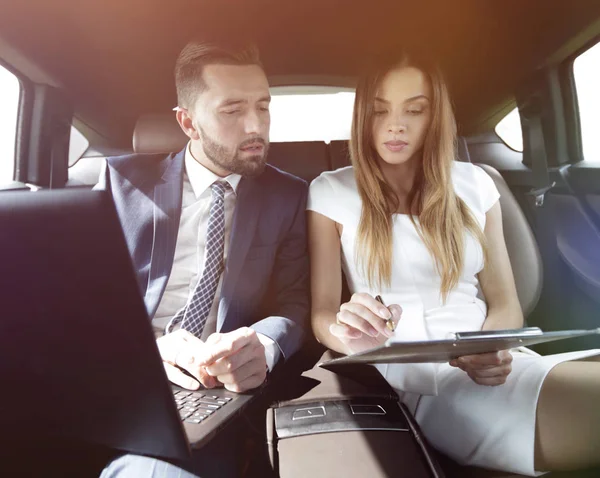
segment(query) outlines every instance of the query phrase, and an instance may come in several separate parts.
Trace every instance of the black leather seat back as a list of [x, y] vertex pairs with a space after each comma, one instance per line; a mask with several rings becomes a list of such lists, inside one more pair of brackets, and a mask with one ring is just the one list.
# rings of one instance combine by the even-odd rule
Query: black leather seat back
[[331, 169], [329, 154], [327, 150], [327, 145], [323, 142], [316, 141], [312, 142], [299, 142], [271, 143], [267, 159], [268, 163], [282, 170], [295, 175], [309, 182], [323, 172]]

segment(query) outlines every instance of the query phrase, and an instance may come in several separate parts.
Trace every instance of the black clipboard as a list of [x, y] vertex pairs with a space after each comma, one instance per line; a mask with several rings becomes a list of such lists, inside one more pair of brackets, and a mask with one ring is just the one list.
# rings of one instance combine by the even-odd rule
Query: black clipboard
[[358, 353], [338, 358], [318, 364], [322, 368], [331, 369], [348, 364], [419, 363], [440, 363], [447, 362], [460, 356], [492, 352], [530, 345], [591, 335], [600, 335], [600, 329], [556, 331], [544, 332], [539, 327], [526, 327], [528, 328], [470, 332], [456, 332], [451, 339], [426, 341], [399, 341], [392, 339], [388, 340], [384, 345]]

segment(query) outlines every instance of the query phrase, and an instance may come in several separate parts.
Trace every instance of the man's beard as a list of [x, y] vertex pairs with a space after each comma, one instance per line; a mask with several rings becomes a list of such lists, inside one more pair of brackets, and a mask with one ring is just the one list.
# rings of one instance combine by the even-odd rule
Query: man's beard
[[[200, 126], [198, 128], [204, 153], [209, 160], [222, 169], [241, 176], [252, 177], [260, 175], [264, 171], [269, 145], [269, 143], [260, 137], [256, 137], [246, 140], [236, 147], [234, 152], [229, 151], [226, 147], [209, 137]], [[240, 150], [244, 147], [253, 143], [261, 143], [263, 146], [263, 153], [241, 158]]]

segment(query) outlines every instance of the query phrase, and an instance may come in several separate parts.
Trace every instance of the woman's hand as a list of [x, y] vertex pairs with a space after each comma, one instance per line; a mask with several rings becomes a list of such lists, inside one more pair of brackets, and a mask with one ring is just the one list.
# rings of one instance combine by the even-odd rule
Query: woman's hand
[[391, 318], [395, 327], [401, 318], [402, 308], [396, 304], [386, 307], [369, 294], [363, 293], [355, 293], [349, 302], [342, 304], [339, 311], [336, 315], [336, 323], [330, 325], [329, 331], [345, 345], [349, 353], [357, 353], [381, 345], [394, 334], [386, 325], [386, 321]]
[[491, 386], [496, 386], [505, 383], [508, 376], [512, 370], [512, 362], [513, 358], [511, 354], [507, 349], [502, 351], [489, 353], [472, 355], [460, 357], [449, 362], [451, 366], [459, 368], [468, 374], [471, 379], [477, 384]]

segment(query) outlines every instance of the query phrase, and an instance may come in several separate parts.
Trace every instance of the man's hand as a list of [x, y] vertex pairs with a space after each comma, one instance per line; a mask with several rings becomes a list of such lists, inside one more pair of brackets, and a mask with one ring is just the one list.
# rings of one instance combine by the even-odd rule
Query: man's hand
[[[259, 386], [265, 381], [267, 369], [265, 350], [256, 333], [253, 329], [244, 327], [228, 333], [214, 333], [204, 342], [186, 331], [181, 329], [157, 339], [157, 343], [167, 375], [170, 381], [184, 388], [194, 390], [198, 389], [200, 384], [207, 388], [213, 388], [221, 384], [227, 389], [238, 393], [253, 389]], [[183, 368], [194, 377], [193, 379], [178, 369]]]
[[215, 333], [207, 338], [199, 358], [201, 364], [209, 375], [220, 382], [229, 390], [238, 393], [253, 389], [261, 385], [266, 380], [267, 366], [264, 347], [253, 329], [244, 327], [228, 333]]
[[503, 351], [465, 356], [456, 359], [449, 362], [451, 366], [459, 368], [467, 373], [474, 382], [481, 385], [496, 386], [505, 383], [508, 376], [512, 370], [512, 362], [513, 358], [511, 354], [507, 349]]
[[[206, 344], [186, 330], [181, 329], [157, 339], [157, 344], [168, 379], [175, 384], [187, 389], [194, 390], [198, 389], [201, 383], [206, 388], [213, 388], [218, 385], [218, 380], [214, 377], [207, 373], [200, 359], [206, 355], [204, 351]], [[179, 369], [186, 369], [194, 378], [190, 377]]]

